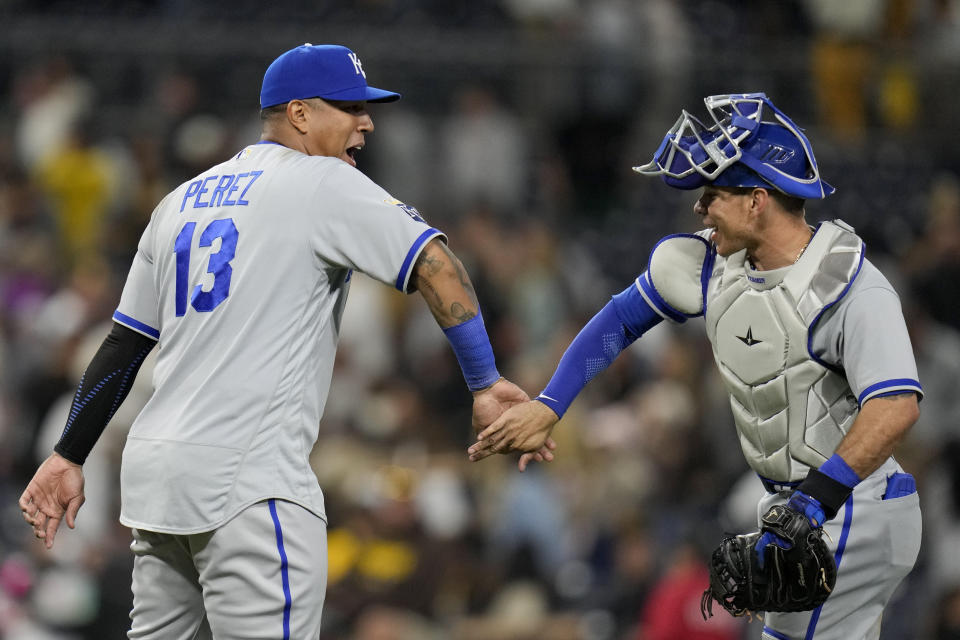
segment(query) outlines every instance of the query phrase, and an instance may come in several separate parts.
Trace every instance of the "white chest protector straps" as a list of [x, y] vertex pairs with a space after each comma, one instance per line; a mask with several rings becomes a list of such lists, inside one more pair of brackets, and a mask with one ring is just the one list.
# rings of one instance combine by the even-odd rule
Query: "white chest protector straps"
[[[801, 257], [779, 284], [771, 287], [747, 279], [745, 250], [724, 258], [717, 256], [707, 289], [706, 328], [721, 375], [727, 387], [741, 446], [748, 464], [761, 476], [779, 483], [804, 479], [810, 467], [817, 467], [830, 457], [858, 414], [857, 403], [844, 376], [818, 362], [810, 352], [810, 333], [823, 312], [841, 298], [858, 274], [863, 258], [863, 243], [844, 222], [840, 221], [822, 223]], [[691, 293], [702, 290], [702, 278], [659, 278], [655, 269], [650, 273], [653, 286], [668, 304], [686, 302], [685, 314], [692, 313]], [[654, 250], [674, 253], [669, 239]], [[701, 265], [711, 254], [698, 251]], [[657, 266], [652, 256], [651, 267]]]

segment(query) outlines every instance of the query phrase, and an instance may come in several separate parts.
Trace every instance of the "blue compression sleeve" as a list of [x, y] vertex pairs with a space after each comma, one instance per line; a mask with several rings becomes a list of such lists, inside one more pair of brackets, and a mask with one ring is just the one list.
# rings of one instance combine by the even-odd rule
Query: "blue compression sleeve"
[[589, 381], [612, 363], [621, 352], [647, 330], [659, 323], [662, 319], [642, 297], [634, 284], [616, 296], [587, 323], [567, 348], [551, 380], [537, 399], [547, 405], [561, 418], [576, 396]]

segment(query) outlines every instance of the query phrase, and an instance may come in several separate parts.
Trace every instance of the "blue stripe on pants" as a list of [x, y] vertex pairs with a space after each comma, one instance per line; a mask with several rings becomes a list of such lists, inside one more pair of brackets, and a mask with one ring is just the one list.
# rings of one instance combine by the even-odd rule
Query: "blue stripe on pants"
[[764, 626], [761, 632], [777, 640], [790, 640], [788, 637], [768, 627]]
[[[845, 505], [845, 510], [844, 521], [842, 531], [835, 555], [835, 562], [838, 571], [850, 531], [852, 520], [853, 497], [852, 493], [847, 498]], [[815, 631], [822, 609], [824, 605], [822, 604], [814, 610], [809, 623], [805, 640], [813, 640]]]
[[287, 558], [283, 542], [283, 536], [281, 527], [278, 516], [274, 499], [269, 499], [269, 507], [275, 529], [278, 549], [281, 561], [281, 575], [285, 601], [283, 619], [283, 640], [290, 640], [290, 614], [292, 602], [291, 594], [289, 585], [288, 566]]

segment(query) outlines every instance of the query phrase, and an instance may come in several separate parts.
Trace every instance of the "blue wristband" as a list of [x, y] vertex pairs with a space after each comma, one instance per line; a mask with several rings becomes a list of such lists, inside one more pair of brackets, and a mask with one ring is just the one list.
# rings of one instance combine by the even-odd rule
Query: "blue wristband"
[[832, 519], [850, 495], [853, 489], [861, 480], [841, 456], [835, 454], [816, 469], [812, 469], [798, 487], [795, 493], [812, 498], [823, 511], [826, 519]]
[[449, 341], [458, 360], [468, 387], [472, 392], [491, 386], [499, 379], [500, 375], [496, 367], [494, 355], [485, 327], [482, 317], [479, 313], [464, 323], [443, 329], [444, 333]]
[[819, 467], [819, 471], [824, 474], [851, 489], [855, 487], [861, 480], [854, 470], [851, 468], [841, 456], [835, 453]]

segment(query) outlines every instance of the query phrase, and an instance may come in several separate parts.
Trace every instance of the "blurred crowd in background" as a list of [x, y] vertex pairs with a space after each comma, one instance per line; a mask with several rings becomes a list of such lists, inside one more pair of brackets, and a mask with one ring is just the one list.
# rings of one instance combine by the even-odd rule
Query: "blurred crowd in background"
[[[404, 93], [401, 103], [370, 107], [376, 128], [359, 157], [360, 169], [443, 231], [473, 277], [501, 372], [534, 395], [542, 389], [568, 342], [590, 316], [645, 269], [648, 251], [662, 235], [698, 229], [690, 194], [629, 171], [649, 159], [682, 107], [701, 115], [704, 95], [762, 91], [808, 131], [825, 178], [839, 189], [829, 200], [807, 203], [810, 222], [839, 217], [853, 225], [901, 295], [925, 392], [921, 418], [896, 456], [917, 478], [924, 512], [924, 545], [916, 568], [895, 596], [884, 622], [883, 640], [954, 640], [960, 637], [960, 132], [956, 122], [960, 69], [959, 0], [392, 0], [252, 2], [0, 0], [0, 379], [0, 637], [12, 640], [125, 638], [131, 598], [129, 532], [118, 524], [118, 462], [126, 431], [150, 392], [151, 357], [86, 465], [87, 497], [75, 530], [59, 534], [54, 552], [45, 552], [21, 519], [16, 500], [59, 436], [81, 371], [106, 334], [136, 243], [156, 203], [178, 184], [258, 139], [258, 89], [265, 65], [281, 52], [303, 42], [345, 44], [359, 53], [371, 84]], [[468, 463], [471, 399], [449, 347], [421, 300], [357, 275], [349, 298], [330, 398], [312, 459], [328, 504], [330, 571], [323, 640], [735, 640], [759, 637], [760, 625], [719, 614], [705, 623], [699, 611], [708, 554], [724, 535], [754, 529], [760, 484], [744, 464], [701, 321], [654, 328], [589, 385], [557, 428], [558, 460], [518, 473], [512, 456]]]

